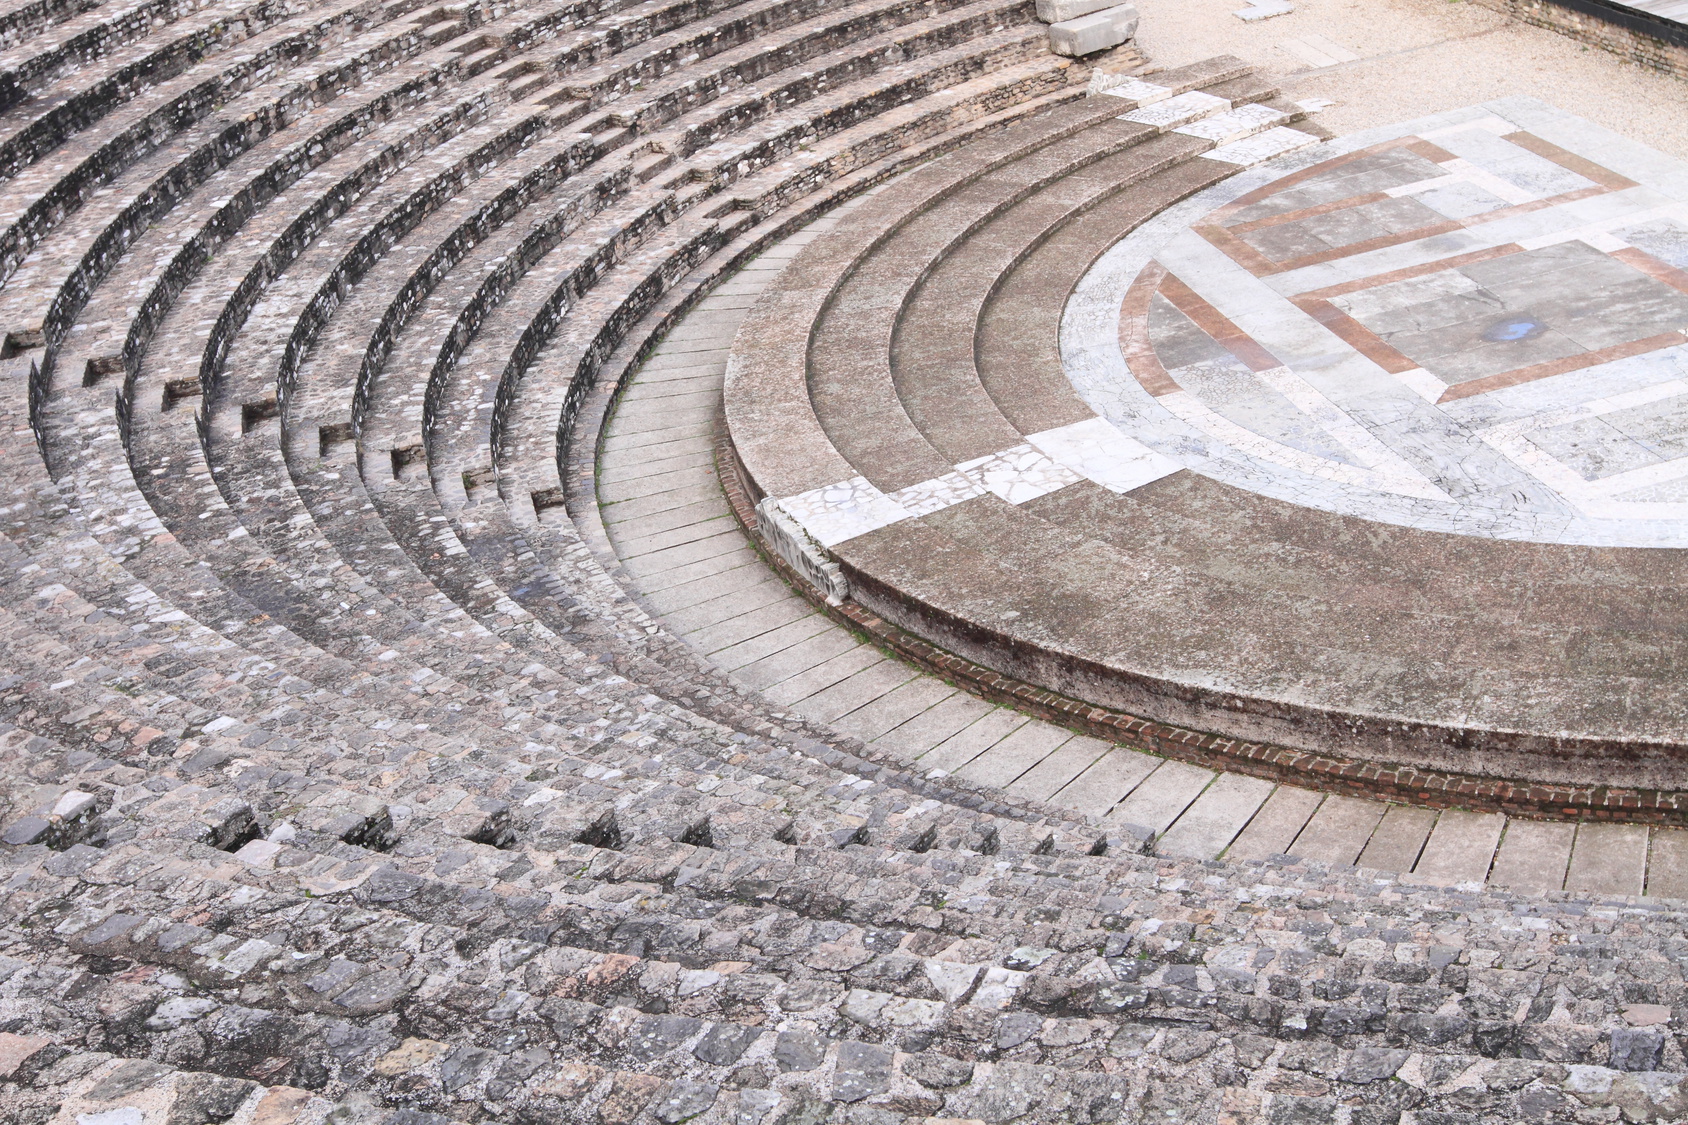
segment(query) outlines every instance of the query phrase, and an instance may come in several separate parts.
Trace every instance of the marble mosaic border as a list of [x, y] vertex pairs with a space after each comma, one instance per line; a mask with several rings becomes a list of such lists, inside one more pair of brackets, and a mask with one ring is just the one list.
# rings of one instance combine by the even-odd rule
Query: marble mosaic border
[[[1455, 504], [1407, 464], [1368, 434], [1358, 433], [1365, 455], [1356, 466], [1297, 452], [1217, 416], [1194, 396], [1181, 394], [1159, 365], [1147, 340], [1132, 340], [1122, 324], [1121, 307], [1147, 303], [1154, 262], [1171, 242], [1190, 231], [1207, 232], [1222, 214], [1335, 160], [1384, 148], [1427, 144], [1425, 136], [1472, 128], [1529, 134], [1525, 144], [1597, 186], [1544, 200], [1508, 200], [1522, 214], [1641, 185], [1674, 183], [1680, 195], [1683, 164], [1533, 98], [1508, 98], [1343, 137], [1243, 172], [1163, 212], [1123, 238], [1100, 257], [1069, 299], [1060, 332], [1064, 369], [1083, 398], [1130, 436], [1185, 468], [1278, 500], [1424, 530], [1547, 543], [1650, 547], [1688, 547], [1688, 504], [1613, 500], [1614, 488], [1582, 480], [1503, 425], [1482, 432], [1483, 441], [1541, 484], [1544, 501], [1512, 507], [1481, 496]], [[1378, 363], [1416, 394], [1432, 402], [1453, 400], [1583, 368], [1619, 371], [1618, 396], [1642, 392], [1627, 385], [1662, 363], [1679, 364], [1688, 377], [1688, 335], [1672, 333], [1469, 384], [1448, 385], [1409, 362]], [[1667, 264], [1616, 245], [1599, 249], [1678, 291], [1688, 291], [1688, 278]], [[1245, 363], [1286, 398], [1318, 399], [1263, 349], [1257, 363]], [[1546, 412], [1538, 422], [1554, 425], [1589, 413], [1587, 392]], [[1371, 344], [1326, 323], [1333, 335], [1376, 364], [1382, 354]], [[1320, 292], [1292, 302], [1321, 323]], [[1254, 263], [1268, 276], [1317, 263]], [[1574, 151], [1592, 147], [1602, 153], [1599, 165]], [[1163, 420], [1146, 428], [1132, 421], [1146, 418]]]

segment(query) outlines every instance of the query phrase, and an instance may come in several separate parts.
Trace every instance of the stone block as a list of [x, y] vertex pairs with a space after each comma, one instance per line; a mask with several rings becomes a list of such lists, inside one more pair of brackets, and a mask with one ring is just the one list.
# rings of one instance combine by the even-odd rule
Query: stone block
[[1057, 54], [1077, 57], [1091, 54], [1118, 46], [1133, 37], [1140, 17], [1134, 4], [1124, 4], [1077, 18], [1052, 24], [1049, 29], [1050, 49]]
[[657, 1102], [653, 1115], [666, 1125], [674, 1125], [687, 1121], [708, 1111], [717, 1099], [719, 1087], [713, 1084], [682, 1080], [674, 1082]]
[[1611, 1069], [1627, 1071], [1654, 1071], [1660, 1068], [1665, 1042], [1665, 1033], [1654, 1029], [1625, 1027], [1614, 1029], [1611, 1033], [1609, 1064]]
[[1407, 1061], [1409, 1053], [1405, 1050], [1366, 1047], [1355, 1049], [1341, 1073], [1341, 1081], [1359, 1084], [1369, 1083], [1391, 1078]]
[[885, 1092], [890, 1088], [894, 1050], [884, 1046], [855, 1041], [844, 1041], [839, 1047], [832, 1094], [835, 1100], [847, 1103], [856, 1102]]
[[23, 1036], [8, 1032], [0, 1032], [0, 1080], [10, 1080], [23, 1072], [33, 1073], [34, 1068], [28, 1064], [38, 1059], [53, 1045], [51, 1040], [44, 1036]]
[[47, 819], [37, 816], [25, 816], [6, 828], [3, 838], [5, 844], [16, 846], [23, 846], [38, 843], [47, 838], [50, 832], [51, 824]]
[[1073, 20], [1115, 6], [1110, 0], [1036, 0], [1036, 12], [1039, 20], [1051, 24]]

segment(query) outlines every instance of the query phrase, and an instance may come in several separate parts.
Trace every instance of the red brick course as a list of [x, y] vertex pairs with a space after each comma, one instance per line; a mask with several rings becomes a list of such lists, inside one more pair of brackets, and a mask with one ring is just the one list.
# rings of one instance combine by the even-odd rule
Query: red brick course
[[[1479, 4], [1527, 24], [1543, 27], [1617, 55], [1638, 65], [1681, 78], [1688, 78], [1688, 47], [1622, 25], [1588, 11], [1579, 10], [1546, 0], [1475, 0]], [[1598, 4], [1590, 4], [1589, 8], [1604, 7]], [[1688, 28], [1682, 28], [1684, 35], [1688, 38]]]

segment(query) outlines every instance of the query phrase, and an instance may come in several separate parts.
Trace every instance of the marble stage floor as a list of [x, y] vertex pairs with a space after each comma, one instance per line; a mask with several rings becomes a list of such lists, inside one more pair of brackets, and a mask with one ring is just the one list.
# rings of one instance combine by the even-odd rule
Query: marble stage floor
[[1130, 439], [1164, 458], [1164, 469], [1188, 468], [1227, 484], [1313, 508], [1428, 530], [1533, 542], [1646, 547], [1688, 546], [1688, 167], [1534, 101], [1514, 99], [1334, 142], [1288, 173], [1279, 165], [1234, 178], [1161, 216], [1114, 247], [1083, 280], [1069, 308], [1062, 340], [1068, 371], [1087, 401]]
[[[798, 257], [741, 332], [725, 394], [730, 430], [776, 550], [813, 559], [810, 578], [935, 646], [1039, 690], [1191, 732], [1191, 738], [1340, 758], [1357, 783], [1402, 768], [1505, 785], [1646, 791], [1662, 807], [1688, 807], [1688, 550], [1688, 165], [1534, 99], [1499, 100], [1296, 149], [1245, 171], [1213, 171], [1240, 128], [1259, 138], [1296, 124], [1213, 96], [1207, 107], [1150, 79], [1083, 108], [1098, 121], [1065, 143], [1079, 171], [1052, 175], [1026, 161], [922, 202], [922, 179], [885, 193]], [[1140, 186], [1107, 184], [1081, 153], [1132, 138], [1131, 127], [1157, 130], [1140, 164], [1168, 170]], [[810, 345], [773, 348], [801, 301]]]

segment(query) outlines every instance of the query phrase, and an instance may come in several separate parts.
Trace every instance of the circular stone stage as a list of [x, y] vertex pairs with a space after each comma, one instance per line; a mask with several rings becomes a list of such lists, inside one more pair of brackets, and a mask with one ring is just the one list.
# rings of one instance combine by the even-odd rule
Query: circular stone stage
[[1300, 112], [1243, 76], [1189, 69], [1130, 83], [963, 149], [896, 182], [801, 254], [753, 311], [736, 342], [725, 391], [729, 436], [763, 541], [826, 595], [985, 669], [1097, 709], [1066, 710], [1141, 735], [1157, 748], [1279, 776], [1300, 769], [1391, 795], [1436, 786], [1490, 806], [1680, 816], [1688, 754], [1688, 602], [1688, 167], [1535, 100], [1511, 99], [1320, 144]]

